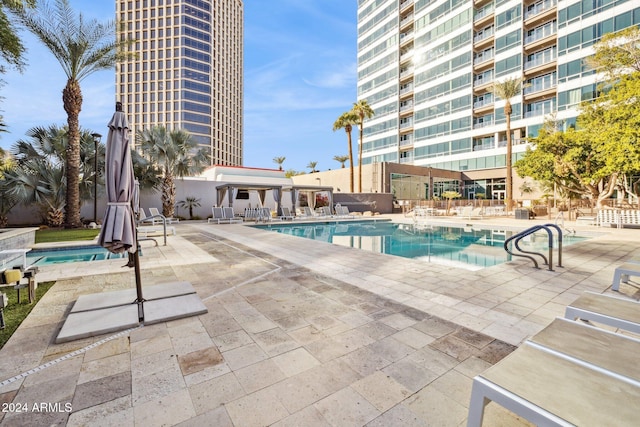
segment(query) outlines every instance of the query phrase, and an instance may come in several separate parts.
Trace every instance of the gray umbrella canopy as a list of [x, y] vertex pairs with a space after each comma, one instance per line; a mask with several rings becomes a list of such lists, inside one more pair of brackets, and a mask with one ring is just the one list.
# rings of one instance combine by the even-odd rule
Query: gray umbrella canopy
[[135, 179], [131, 157], [128, 122], [119, 102], [116, 107], [116, 111], [108, 125], [109, 131], [106, 145], [105, 178], [107, 197], [107, 208], [99, 237], [98, 243], [113, 253], [120, 253], [126, 251], [135, 252], [137, 247], [136, 236], [136, 225], [132, 205], [135, 189]]

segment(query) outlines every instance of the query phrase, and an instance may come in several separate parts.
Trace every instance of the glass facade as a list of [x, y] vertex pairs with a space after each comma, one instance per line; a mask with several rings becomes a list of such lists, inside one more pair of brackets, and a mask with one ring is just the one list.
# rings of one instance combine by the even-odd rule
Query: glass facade
[[116, 96], [122, 103], [131, 123], [132, 133], [158, 124], [170, 129], [186, 129], [200, 145], [210, 148], [211, 164], [242, 166], [243, 160], [242, 130], [243, 126], [243, 5], [241, 0], [116, 0], [116, 18], [127, 25], [122, 36], [137, 40], [133, 48], [137, 55], [135, 59], [117, 65], [116, 78]]
[[[504, 168], [506, 164], [506, 118], [504, 112], [505, 101], [493, 95], [493, 84], [508, 78], [521, 78], [527, 83], [520, 94], [510, 100], [512, 105], [511, 124], [514, 161], [522, 157], [527, 147], [526, 138], [536, 136], [545, 119], [552, 114], [569, 126], [574, 126], [579, 102], [597, 97], [597, 75], [585, 66], [584, 58], [592, 53], [591, 46], [607, 33], [640, 24], [640, 6], [632, 0], [474, 0], [360, 0], [358, 8], [358, 98], [368, 100], [376, 115], [366, 122], [363, 149], [363, 164], [387, 161], [461, 171], [473, 171]], [[492, 179], [484, 183], [475, 182], [490, 199], [504, 181]]]

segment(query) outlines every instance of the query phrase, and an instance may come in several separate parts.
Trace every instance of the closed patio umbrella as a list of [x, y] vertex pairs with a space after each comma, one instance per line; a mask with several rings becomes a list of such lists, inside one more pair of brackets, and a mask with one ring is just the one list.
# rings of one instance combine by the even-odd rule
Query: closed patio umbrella
[[116, 106], [116, 111], [108, 125], [109, 131], [106, 145], [105, 174], [105, 179], [107, 198], [107, 207], [98, 242], [102, 246], [113, 253], [129, 252], [133, 254], [136, 279], [137, 302], [140, 321], [144, 319], [142, 290], [140, 276], [136, 223], [132, 204], [136, 191], [129, 135], [129, 126], [126, 116], [122, 110], [122, 104], [118, 102]]

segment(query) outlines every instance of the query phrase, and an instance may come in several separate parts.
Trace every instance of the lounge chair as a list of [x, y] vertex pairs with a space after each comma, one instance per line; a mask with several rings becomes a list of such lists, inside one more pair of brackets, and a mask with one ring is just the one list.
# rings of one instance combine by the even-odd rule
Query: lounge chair
[[554, 426], [572, 426], [637, 425], [637, 403], [640, 398], [640, 367], [635, 360], [640, 349], [640, 341], [630, 337], [564, 319], [556, 319], [546, 328], [524, 343], [519, 348], [492, 367], [474, 378], [472, 389], [467, 426], [482, 426], [485, 405], [491, 400], [537, 425]]
[[586, 291], [572, 303], [566, 307], [565, 314], [565, 318], [573, 320], [581, 319], [582, 320], [595, 322], [626, 330], [640, 335], [640, 302], [633, 300], [620, 298], [612, 296], [590, 292]]
[[238, 217], [236, 217], [232, 207], [224, 207], [223, 210], [223, 218], [229, 223], [239, 223], [243, 222], [242, 218]]
[[[242, 222], [242, 218], [236, 218], [234, 217], [232, 208], [212, 207], [212, 218], [208, 218], [208, 223], [224, 224], [237, 223]], [[231, 213], [227, 212], [225, 216], [225, 209], [231, 209]]]
[[340, 218], [352, 219], [356, 218], [352, 215], [351, 215], [347, 206], [336, 205], [335, 209], [336, 213], [335, 217]]
[[[172, 224], [174, 222], [179, 222], [179, 218], [168, 217], [164, 217], [164, 215], [160, 214], [160, 213], [157, 208], [149, 208], [149, 211], [152, 217], [158, 217], [165, 218], [168, 224]], [[162, 222], [161, 218], [160, 220], [160, 224]]]
[[640, 265], [633, 263], [626, 263], [621, 265], [615, 269], [612, 284], [612, 290], [617, 291], [619, 290], [620, 282], [627, 283], [630, 276], [640, 276]]
[[279, 217], [280, 218], [284, 220], [291, 220], [295, 219], [295, 215], [293, 215], [288, 207], [281, 207], [282, 216], [281, 214]]

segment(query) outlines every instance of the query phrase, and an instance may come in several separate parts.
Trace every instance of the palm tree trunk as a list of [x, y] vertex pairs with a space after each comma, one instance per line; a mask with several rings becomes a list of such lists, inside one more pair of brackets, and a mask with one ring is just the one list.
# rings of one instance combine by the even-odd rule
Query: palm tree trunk
[[80, 147], [79, 116], [82, 104], [82, 94], [79, 82], [74, 79], [69, 79], [63, 91], [63, 101], [64, 109], [67, 113], [68, 135], [68, 143], [66, 151], [66, 204], [65, 208], [66, 214], [65, 228], [78, 228], [81, 226], [80, 213], [79, 177], [80, 171]]
[[163, 179], [162, 186], [162, 197], [163, 215], [166, 217], [172, 217], [175, 207], [175, 189], [173, 176], [171, 174], [167, 174]]
[[359, 188], [359, 192], [362, 193], [362, 156], [363, 146], [362, 148], [363, 142], [363, 130], [362, 119], [359, 128], [359, 133], [360, 137], [359, 146], [358, 169], [358, 173], [359, 177], [358, 180]]
[[506, 119], [507, 144], [506, 159], [506, 192], [505, 201], [507, 213], [511, 211], [513, 207], [512, 173], [512, 152], [511, 129], [510, 117], [511, 113], [511, 105], [509, 101], [507, 101], [504, 108]]
[[349, 151], [350, 173], [350, 192], [353, 193], [354, 191], [354, 165], [352, 147], [352, 139], [350, 131], [348, 133], [347, 131], [348, 141]]

